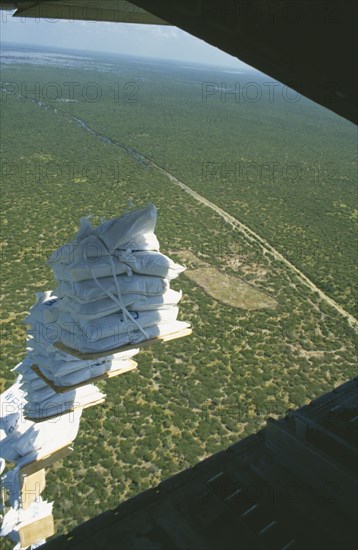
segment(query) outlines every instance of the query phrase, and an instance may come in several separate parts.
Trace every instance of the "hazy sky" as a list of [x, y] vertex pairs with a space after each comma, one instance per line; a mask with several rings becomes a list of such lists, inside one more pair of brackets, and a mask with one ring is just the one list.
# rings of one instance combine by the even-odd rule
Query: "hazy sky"
[[11, 12], [0, 11], [1, 17], [1, 41], [33, 45], [60, 47], [103, 52], [114, 52], [134, 55], [218, 65], [238, 69], [248, 66], [235, 58], [175, 27], [165, 26], [81, 21], [51, 20], [23, 18], [11, 18]]

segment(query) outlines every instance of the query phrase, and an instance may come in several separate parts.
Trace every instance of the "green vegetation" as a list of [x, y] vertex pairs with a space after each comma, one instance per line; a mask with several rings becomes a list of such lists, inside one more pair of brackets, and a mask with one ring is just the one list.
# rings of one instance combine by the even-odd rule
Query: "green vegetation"
[[[356, 131], [354, 125], [301, 97], [297, 101], [294, 91], [289, 93], [271, 79], [255, 73], [233, 75], [212, 69], [188, 70], [174, 64], [145, 66], [117, 60], [112, 71], [57, 69], [27, 70], [18, 75], [11, 74], [10, 82], [25, 82], [31, 99], [37, 95], [56, 110], [59, 119], [62, 112], [75, 115], [97, 132], [148, 157], [264, 237], [329, 295], [351, 312], [356, 314], [358, 269], [356, 260], [358, 212], [356, 186]], [[62, 99], [73, 98], [76, 102], [55, 101], [57, 95]], [[225, 95], [225, 88], [239, 93]]]
[[[62, 533], [88, 518], [149, 487], [262, 427], [268, 415], [277, 417], [331, 389], [355, 374], [355, 334], [343, 317], [309, 289], [285, 265], [262, 253], [260, 247], [242, 236], [215, 213], [169, 182], [166, 176], [127, 154], [123, 149], [99, 139], [62, 113], [72, 113], [101, 134], [137, 149], [264, 236], [348, 310], [353, 311], [353, 247], [352, 232], [354, 220], [352, 149], [354, 142], [350, 125], [302, 100], [296, 104], [259, 104], [202, 103], [199, 79], [218, 80], [218, 75], [193, 72], [193, 81], [187, 82], [179, 68], [142, 72], [119, 60], [117, 73], [11, 64], [3, 69], [3, 81], [43, 86], [50, 82], [80, 82], [76, 95], [86, 81], [101, 83], [102, 99], [93, 103], [78, 96], [79, 103], [47, 101], [48, 109], [8, 93], [2, 107], [3, 144], [2, 229], [3, 243], [2, 288], [3, 310], [2, 341], [5, 388], [15, 380], [11, 369], [25, 356], [25, 327], [19, 323], [35, 300], [34, 293], [55, 287], [51, 272], [45, 261], [53, 250], [72, 239], [81, 216], [93, 214], [95, 222], [121, 214], [131, 200], [136, 208], [153, 201], [159, 208], [157, 232], [163, 251], [180, 261], [183, 250], [231, 277], [236, 276], [276, 302], [278, 307], [250, 310], [221, 304], [184, 275], [172, 283], [174, 288], [183, 290], [180, 318], [193, 323], [193, 336], [141, 351], [137, 370], [99, 385], [108, 394], [104, 405], [84, 411], [74, 453], [49, 471], [45, 497], [53, 501], [57, 532]], [[202, 164], [218, 158], [218, 162], [237, 162], [242, 158], [263, 163], [268, 159], [305, 164], [335, 162], [339, 168], [338, 179], [315, 182], [308, 179], [290, 186], [287, 180], [229, 183], [201, 179]], [[138, 103], [115, 102], [108, 86], [140, 79]]]

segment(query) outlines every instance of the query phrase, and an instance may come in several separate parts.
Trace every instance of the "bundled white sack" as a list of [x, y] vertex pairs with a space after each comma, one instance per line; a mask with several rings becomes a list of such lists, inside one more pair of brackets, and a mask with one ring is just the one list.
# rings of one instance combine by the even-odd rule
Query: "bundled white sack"
[[[26, 401], [26, 394], [22, 387], [22, 376], [18, 376], [14, 384], [0, 395], [0, 430], [3, 431], [3, 437], [12, 435], [10, 434], [23, 433], [26, 429], [26, 422], [23, 415], [23, 411]], [[20, 363], [17, 367], [22, 364]]]
[[27, 402], [24, 408], [24, 412], [28, 417], [36, 419], [44, 419], [50, 417], [61, 415], [65, 415], [68, 411], [72, 411], [76, 412], [90, 404], [101, 401], [105, 396], [94, 384], [88, 384], [87, 385], [61, 393], [52, 392], [50, 396], [46, 395], [40, 400], [36, 402], [35, 401]]
[[73, 333], [61, 330], [61, 342], [69, 348], [74, 349], [82, 353], [102, 353], [105, 355], [114, 349], [129, 345], [136, 345], [147, 340], [166, 336], [172, 333], [179, 332], [190, 327], [189, 323], [178, 321], [156, 325], [145, 328], [145, 333], [137, 329], [130, 332], [123, 333], [99, 340], [92, 341], [83, 337], [77, 340], [74, 339]]
[[131, 318], [123, 313], [117, 313], [98, 319], [90, 321], [80, 319], [77, 321], [69, 313], [62, 313], [58, 319], [58, 324], [61, 328], [73, 334], [74, 343], [77, 344], [77, 341], [83, 339], [91, 341], [95, 341], [111, 337], [115, 340], [118, 334], [131, 332], [139, 328], [145, 329], [150, 326], [166, 323], [170, 323], [176, 320], [179, 312], [178, 307], [173, 307], [168, 309], [139, 312], [131, 312]]
[[[54, 341], [60, 340], [61, 326], [57, 318], [59, 314], [63, 317], [62, 321], [64, 325], [70, 327], [75, 324], [70, 314], [57, 311], [56, 307], [58, 300], [53, 298], [51, 291], [37, 294], [37, 302], [31, 309], [30, 315], [26, 318], [26, 322], [31, 325], [28, 331], [30, 339], [27, 349], [28, 353], [24, 361], [16, 367], [18, 373], [23, 374], [22, 388], [26, 393], [26, 400], [32, 404], [40, 404], [54, 397], [54, 390], [31, 368], [34, 366], [38, 367], [43, 375], [57, 386], [74, 386], [111, 371], [125, 369], [131, 365], [130, 358], [140, 351], [136, 348], [114, 356], [102, 358], [102, 360], [84, 361], [58, 350], [52, 346]], [[77, 331], [82, 335], [81, 328], [76, 324]], [[59, 403], [57, 398], [54, 403]], [[46, 315], [49, 310], [49, 316]], [[56, 318], [56, 322], [52, 321]]]
[[[58, 286], [49, 298], [55, 295], [59, 298], [48, 307], [46, 298], [28, 318], [32, 325], [29, 334], [30, 338], [28, 350], [32, 359], [39, 357], [38, 363], [45, 375], [51, 369], [43, 360], [49, 353], [52, 345], [59, 342], [72, 349], [84, 353], [89, 352], [106, 353], [127, 345], [135, 345], [147, 340], [169, 334], [172, 329], [177, 332], [190, 326], [186, 323], [177, 324], [178, 309], [177, 305], [182, 295], [170, 290], [170, 280], [175, 279], [185, 268], [159, 252], [159, 246], [153, 248], [137, 246], [138, 242], [154, 234], [157, 212], [153, 204], [145, 208], [106, 222], [95, 228], [86, 219], [82, 219], [80, 228], [73, 242], [60, 248], [50, 257], [49, 262], [57, 279]], [[91, 365], [98, 373], [99, 365]]]
[[50, 290], [43, 293], [39, 292], [35, 293], [37, 300], [31, 308], [29, 313], [22, 322], [27, 324], [34, 325], [37, 321], [42, 322], [55, 322], [57, 318], [58, 313], [56, 307], [58, 299], [53, 293], [54, 292]]
[[116, 281], [118, 283], [121, 295], [130, 294], [135, 294], [151, 296], [162, 295], [169, 289], [169, 280], [157, 277], [136, 275], [129, 277], [125, 275], [119, 275], [115, 277], [106, 277], [96, 280], [86, 280], [78, 282], [63, 281], [63, 280], [58, 281], [58, 286], [55, 292], [60, 297], [68, 296], [73, 297], [82, 302], [87, 302], [99, 299], [111, 294], [118, 296]]
[[[56, 348], [53, 344], [49, 345], [42, 345], [41, 341], [35, 342], [35, 338], [32, 341], [32, 346], [27, 346], [26, 350], [28, 354], [22, 363], [28, 362], [30, 366], [31, 366], [38, 361], [42, 361], [45, 363], [51, 362], [51, 364], [61, 365], [63, 363], [71, 363], [77, 360], [74, 356]], [[56, 332], [51, 338], [51, 340], [56, 341], [53, 336], [56, 336]], [[45, 338], [40, 338], [44, 342]], [[41, 334], [41, 331], [38, 332]]]
[[21, 389], [24, 389], [24, 386], [31, 385], [34, 381], [34, 387], [41, 387], [43, 384], [43, 380], [42, 382], [38, 381], [38, 377], [32, 368], [33, 363], [31, 359], [28, 354], [22, 362], [17, 365], [13, 370], [20, 375], [20, 380]]
[[88, 380], [96, 377], [102, 375], [105, 371], [103, 364], [98, 364], [85, 368], [63, 375], [59, 375], [58, 373], [54, 372], [42, 367], [39, 368], [43, 375], [53, 382], [56, 386], [72, 386], [84, 382]]
[[71, 355], [71, 361], [56, 360], [52, 360], [50, 356], [34, 356], [35, 365], [40, 368], [42, 372], [46, 371], [51, 373], [51, 378], [56, 375], [61, 376], [66, 376], [81, 370], [89, 369], [97, 365], [103, 365], [105, 371], [113, 370], [112, 368], [114, 364], [119, 364], [120, 362], [125, 363], [139, 352], [139, 348], [135, 348], [119, 354], [123, 357], [118, 358], [114, 355], [94, 360], [86, 360], [78, 359]]
[[29, 361], [33, 361], [36, 355], [39, 354], [48, 355], [49, 351], [48, 352], [49, 348], [53, 346], [59, 339], [62, 331], [60, 326], [56, 323], [44, 323], [36, 322], [34, 326], [28, 329], [28, 334], [32, 335], [33, 337], [31, 348], [28, 349], [27, 357]]
[[179, 274], [185, 270], [185, 267], [175, 263], [170, 258], [159, 252], [151, 251], [141, 251], [137, 252], [127, 251], [121, 251], [115, 256], [102, 256], [95, 259], [80, 260], [70, 264], [56, 263], [51, 263], [55, 278], [58, 280], [66, 280], [72, 282], [76, 282], [93, 279], [93, 272], [97, 278], [100, 278], [124, 274], [131, 276], [133, 272], [143, 275], [150, 275], [165, 278], [169, 280], [177, 278]]
[[[80, 408], [70, 412], [59, 412], [58, 416], [46, 420], [47, 413], [44, 409], [36, 408], [38, 414], [37, 418], [44, 418], [43, 422], [36, 422], [22, 437], [16, 444], [15, 448], [19, 455], [17, 463], [23, 465], [24, 458], [34, 460], [34, 454], [37, 458], [40, 456], [46, 456], [63, 447], [72, 443], [76, 438], [78, 433], [82, 409]], [[29, 448], [30, 443], [33, 448], [32, 452]], [[53, 406], [48, 410], [54, 411]]]
[[62, 246], [53, 253], [49, 260], [49, 264], [60, 263], [67, 264], [78, 261], [100, 258], [109, 254], [113, 254], [117, 250], [146, 250], [159, 251], [159, 244], [157, 239], [154, 234], [157, 217], [157, 211], [155, 205], [151, 204], [144, 208], [124, 215], [115, 219], [105, 222], [96, 228], [92, 227], [87, 218], [82, 218], [80, 224], [80, 228], [75, 238], [72, 242]]
[[0, 429], [0, 457], [8, 461], [14, 461], [18, 457], [18, 453], [15, 448], [15, 442], [20, 439], [23, 434], [31, 427], [33, 423], [25, 418], [24, 413], [24, 409], [26, 402], [26, 394], [21, 387], [21, 376], [19, 376], [14, 384], [0, 396], [1, 406]]
[[[20, 365], [16, 367], [17, 372], [21, 372], [21, 387], [25, 391], [26, 401], [23, 408], [25, 414], [33, 418], [43, 418], [64, 413], [76, 407], [86, 405], [94, 401], [98, 401], [105, 396], [94, 386], [86, 386], [82, 388], [73, 389], [62, 394], [57, 394], [33, 369], [30, 362], [27, 357]], [[42, 368], [42, 372], [51, 380], [54, 378], [53, 373], [45, 368]], [[71, 374], [68, 379], [69, 385], [74, 385], [75, 381], [71, 383]], [[103, 366], [103, 371], [107, 367]]]
[[133, 363], [129, 360], [125, 361], [111, 361], [107, 363], [104, 361], [87, 361], [88, 366], [80, 369], [78, 367], [71, 372], [65, 372], [65, 374], [61, 371], [50, 370], [39, 366], [40, 371], [57, 386], [61, 386], [61, 387], [77, 385], [107, 373], [116, 372], [127, 369]]
[[75, 393], [67, 394], [66, 401], [67, 406], [63, 408], [63, 399], [58, 400], [56, 392], [41, 378], [36, 373], [29, 365], [29, 363], [24, 362], [17, 370], [22, 373], [21, 384], [21, 389], [25, 392], [26, 400], [24, 407], [24, 413], [32, 412], [35, 409], [43, 408], [43, 403], [46, 403], [46, 410], [49, 409], [48, 403], [52, 403], [52, 411], [47, 415], [54, 414], [60, 414], [61, 411], [65, 412], [72, 408], [72, 404], [76, 397]]
[[24, 408], [24, 412], [26, 409], [28, 403], [32, 404], [41, 403], [46, 400], [50, 398], [54, 395], [54, 392], [48, 384], [44, 383], [43, 387], [36, 389], [32, 389], [30, 386], [26, 391], [27, 403]]
[[41, 390], [39, 389], [43, 388], [46, 383], [33, 371], [33, 376], [25, 376], [22, 383], [22, 388], [25, 392]]
[[71, 359], [70, 361], [56, 360], [52, 360], [51, 357], [39, 356], [36, 357], [36, 366], [43, 368], [55, 375], [59, 375], [61, 376], [68, 375], [77, 371], [92, 367], [96, 365], [103, 365], [107, 371], [108, 370], [112, 369], [112, 365], [122, 362], [125, 363], [140, 352], [138, 348], [134, 348], [123, 352], [94, 360], [86, 360], [80, 359], [68, 354]]
[[[121, 311], [120, 306], [112, 298], [106, 297], [89, 302], [79, 302], [76, 298], [64, 297], [57, 303], [57, 310], [69, 313], [78, 320], [82, 319], [91, 320], [100, 318]], [[166, 309], [177, 305], [182, 297], [182, 292], [169, 289], [164, 294], [152, 296], [136, 294], [126, 294], [122, 296], [123, 305], [130, 311], [135, 311], [139, 312], [160, 309]]]
[[50, 341], [50, 338], [42, 338], [41, 330], [47, 330], [47, 336], [51, 334], [56, 326], [58, 315], [57, 304], [59, 300], [50, 290], [43, 293], [36, 293], [37, 302], [31, 308], [29, 313], [22, 322], [31, 326], [27, 331], [27, 357], [19, 368], [19, 372], [24, 372], [31, 366], [34, 354], [43, 354], [47, 356], [51, 350], [51, 347], [55, 340]]
[[76, 359], [71, 362], [63, 362], [59, 364], [53, 363], [48, 361], [44, 364], [36, 363], [42, 374], [58, 386], [72, 386], [86, 381], [106, 373], [123, 370], [132, 364], [131, 360], [139, 351], [138, 347], [114, 355], [93, 360], [86, 360]]
[[56, 280], [66, 280], [72, 282], [78, 282], [84, 280], [93, 279], [92, 273], [94, 272], [97, 278], [112, 276], [113, 274], [120, 275], [125, 274], [129, 276], [132, 275], [132, 270], [128, 265], [124, 263], [117, 257], [112, 257], [112, 262], [110, 262], [108, 255], [93, 259], [83, 259], [69, 264], [57, 263], [52, 263], [50, 264], [53, 270], [54, 276]]
[[128, 264], [135, 273], [145, 275], [150, 275], [165, 278], [169, 280], [176, 279], [186, 268], [176, 263], [167, 256], [158, 252], [150, 251], [140, 251], [138, 252], [129, 252], [121, 253], [119, 257], [124, 263]]
[[[22, 457], [28, 457], [29, 461], [35, 460], [38, 455], [48, 451], [55, 450], [72, 442], [75, 438], [78, 431], [80, 418], [82, 410], [79, 410], [59, 416], [46, 422], [35, 423], [27, 419], [22, 415], [17, 422], [16, 429], [7, 432], [3, 429], [0, 430], [0, 451], [1, 457], [8, 461], [13, 462], [17, 461]], [[25, 413], [28, 403], [25, 403], [24, 408]]]

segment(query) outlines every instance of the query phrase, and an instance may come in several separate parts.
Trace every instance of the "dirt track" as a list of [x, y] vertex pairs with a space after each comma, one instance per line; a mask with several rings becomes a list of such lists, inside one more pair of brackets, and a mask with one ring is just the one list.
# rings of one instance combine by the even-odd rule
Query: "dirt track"
[[328, 296], [320, 289], [301, 271], [296, 267], [280, 253], [267, 241], [241, 222], [210, 201], [203, 197], [170, 173], [152, 161], [149, 161], [152, 165], [169, 178], [171, 182], [178, 186], [198, 201], [211, 209], [224, 219], [226, 223], [230, 224], [234, 229], [238, 229], [248, 240], [259, 244], [264, 251], [270, 254], [276, 259], [284, 263], [288, 268], [296, 273], [300, 277], [301, 281], [313, 291], [318, 293], [320, 297], [337, 310], [341, 315], [345, 317], [353, 328], [358, 332], [358, 320], [341, 306]]

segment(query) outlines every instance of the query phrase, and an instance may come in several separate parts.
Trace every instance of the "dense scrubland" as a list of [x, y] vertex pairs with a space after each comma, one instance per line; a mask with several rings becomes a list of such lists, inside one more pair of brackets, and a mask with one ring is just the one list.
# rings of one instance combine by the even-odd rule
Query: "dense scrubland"
[[[81, 216], [92, 214], [94, 223], [117, 216], [129, 207], [155, 203], [158, 208], [157, 234], [163, 251], [178, 261], [186, 261], [192, 276], [181, 275], [171, 286], [184, 292], [179, 318], [193, 323], [192, 336], [140, 351], [138, 370], [99, 384], [108, 396], [103, 405], [84, 411], [74, 453], [49, 470], [45, 498], [55, 501], [54, 512], [58, 532], [62, 532], [166, 478], [262, 427], [268, 416], [278, 417], [331, 389], [355, 374], [355, 333], [344, 318], [304, 284], [291, 270], [225, 223], [223, 219], [169, 182], [168, 178], [134, 154], [136, 149], [265, 237], [330, 296], [350, 312], [354, 312], [356, 198], [354, 190], [354, 133], [350, 124], [307, 101], [235, 101], [234, 95], [222, 100], [219, 92], [203, 101], [203, 82], [225, 82], [232, 88], [236, 83], [271, 81], [255, 74], [241, 75], [169, 65], [148, 65], [112, 58], [114, 65], [80, 68], [11, 64], [3, 69], [2, 123], [3, 130], [2, 197], [2, 296], [4, 317], [1, 329], [5, 389], [15, 380], [11, 369], [25, 356], [25, 326], [20, 323], [35, 300], [35, 293], [56, 286], [46, 260], [54, 249], [73, 238]], [[201, 265], [254, 290], [249, 310], [235, 298], [231, 304], [217, 297], [210, 288], [192, 275]], [[97, 135], [83, 129], [77, 119], [84, 120]], [[21, 82], [36, 91], [25, 97]], [[65, 82], [77, 82], [70, 97]], [[268, 307], [259, 307], [263, 295]], [[93, 101], [95, 89], [102, 95]]]

